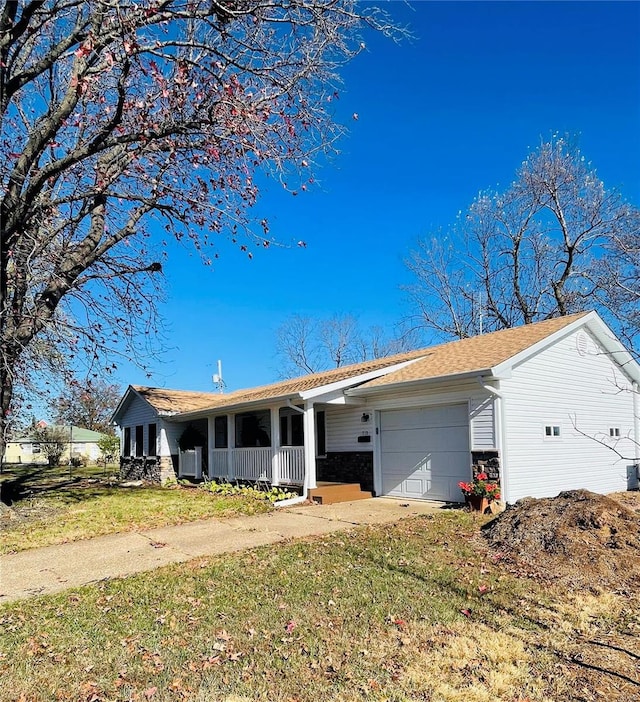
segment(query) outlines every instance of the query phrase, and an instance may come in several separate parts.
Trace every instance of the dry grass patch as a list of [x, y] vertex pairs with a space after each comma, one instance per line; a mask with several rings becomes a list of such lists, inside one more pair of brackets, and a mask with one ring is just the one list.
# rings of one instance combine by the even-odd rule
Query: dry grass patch
[[[628, 665], [640, 652], [631, 636], [640, 634], [640, 598], [590, 594], [578, 599], [572, 591], [506, 570], [478, 536], [479, 521], [464, 513], [449, 513], [263, 548], [248, 552], [197, 561], [56, 596], [39, 598], [0, 608], [0, 671], [3, 700], [151, 700], [159, 701], [188, 700], [296, 702], [334, 702], [427, 700], [434, 702], [501, 700], [508, 702], [546, 702], [550, 700], [630, 702], [638, 697], [640, 682]], [[604, 658], [604, 644], [621, 659]], [[625, 653], [611, 648], [623, 639]]]
[[267, 502], [238, 495], [215, 495], [199, 489], [176, 486], [169, 488], [151, 485], [127, 487], [115, 479], [105, 476], [102, 468], [93, 467], [76, 469], [70, 474], [68, 468], [39, 467], [31, 470], [25, 468], [4, 474], [4, 493], [13, 492], [12, 509], [0, 519], [0, 553], [8, 553], [122, 532], [144, 530], [208, 518], [261, 513], [271, 508]]

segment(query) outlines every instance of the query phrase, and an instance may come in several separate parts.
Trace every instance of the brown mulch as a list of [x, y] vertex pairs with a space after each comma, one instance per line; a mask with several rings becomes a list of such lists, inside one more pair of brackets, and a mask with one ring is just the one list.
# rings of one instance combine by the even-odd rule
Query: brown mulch
[[519, 501], [483, 527], [483, 535], [502, 558], [532, 574], [565, 582], [570, 585], [598, 592], [604, 589], [625, 592], [640, 586], [640, 500], [633, 493], [605, 496], [583, 490], [561, 492], [557, 497], [540, 499], [528, 498]]

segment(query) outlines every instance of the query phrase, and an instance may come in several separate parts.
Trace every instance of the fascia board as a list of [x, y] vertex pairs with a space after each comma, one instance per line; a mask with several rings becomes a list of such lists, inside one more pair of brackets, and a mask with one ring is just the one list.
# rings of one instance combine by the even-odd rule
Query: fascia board
[[302, 400], [310, 400], [339, 391], [343, 391], [352, 387], [391, 373], [395, 372], [419, 360], [421, 360], [426, 356], [422, 356], [417, 358], [407, 361], [389, 366], [328, 384], [306, 391], [300, 392], [300, 396]]
[[112, 414], [110, 420], [110, 424], [118, 424], [117, 420], [120, 414], [124, 409], [132, 396], [135, 396], [147, 404], [158, 415], [162, 414], [158, 412], [159, 411], [141, 395], [137, 392], [133, 386], [129, 385], [118, 405]]
[[494, 374], [504, 377], [516, 366], [531, 358], [560, 340], [582, 328], [587, 328], [594, 336], [631, 380], [640, 383], [640, 366], [627, 349], [623, 346], [614, 333], [604, 322], [596, 312], [593, 311], [548, 336], [495, 367]]
[[212, 407], [174, 414], [165, 418], [170, 421], [185, 421], [202, 418], [219, 414], [221, 415], [240, 412], [245, 410], [256, 409], [268, 409], [275, 403], [285, 402], [287, 400], [300, 400], [302, 396], [298, 393], [279, 396], [246, 402]]
[[425, 378], [408, 381], [402, 381], [365, 388], [354, 388], [346, 393], [349, 397], [354, 396], [362, 396], [376, 394], [381, 394], [403, 388], [408, 388], [433, 385], [435, 384], [453, 382], [470, 379], [475, 379], [480, 376], [490, 380], [496, 378], [492, 368], [485, 368], [461, 373], [437, 376], [430, 378]]
[[587, 326], [589, 330], [596, 338], [605, 350], [632, 382], [640, 383], [640, 365], [635, 358], [620, 341], [616, 335], [600, 317], [594, 313], [594, 318], [590, 320]]
[[495, 367], [494, 372], [498, 375], [505, 375], [511, 372], [514, 367], [531, 358], [550, 346], [584, 326], [591, 320], [598, 317], [595, 312], [591, 312], [538, 341]]

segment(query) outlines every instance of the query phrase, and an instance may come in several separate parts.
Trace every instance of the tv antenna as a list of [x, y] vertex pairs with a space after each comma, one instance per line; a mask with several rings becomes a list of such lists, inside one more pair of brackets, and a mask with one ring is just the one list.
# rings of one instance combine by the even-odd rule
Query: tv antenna
[[213, 383], [216, 387], [219, 393], [224, 393], [225, 383], [223, 379], [222, 372], [222, 364], [221, 360], [217, 360], [217, 366], [218, 372], [212, 375], [212, 379]]

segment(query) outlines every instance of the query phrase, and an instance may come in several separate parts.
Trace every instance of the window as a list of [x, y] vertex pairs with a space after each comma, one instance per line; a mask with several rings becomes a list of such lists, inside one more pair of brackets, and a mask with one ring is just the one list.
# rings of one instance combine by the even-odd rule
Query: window
[[304, 427], [303, 414], [297, 412], [294, 414], [284, 414], [280, 416], [280, 444], [283, 446], [304, 446]]
[[289, 437], [288, 426], [289, 428], [288, 416], [284, 415], [280, 415], [280, 445], [285, 446], [289, 445]]
[[147, 456], [157, 456], [157, 425], [154, 423], [148, 425], [148, 449]]
[[226, 416], [220, 416], [214, 418], [214, 448], [228, 448], [228, 421]]
[[123, 456], [131, 456], [131, 427], [125, 427], [124, 432], [124, 441]]
[[620, 437], [620, 428], [618, 427], [612, 427], [609, 429], [609, 433], [610, 437]]
[[142, 457], [144, 454], [143, 436], [144, 436], [144, 425], [139, 425], [135, 427], [135, 457]]
[[270, 426], [270, 410], [263, 410], [261, 411], [249, 412], [236, 415], [235, 420], [236, 447], [240, 448], [247, 447], [267, 447], [271, 446]]
[[545, 433], [545, 437], [550, 438], [555, 438], [560, 437], [560, 426], [556, 425], [546, 425], [544, 433]]
[[316, 420], [316, 452], [317, 456], [326, 456], [326, 434], [325, 411], [321, 410], [316, 412], [315, 418]]

